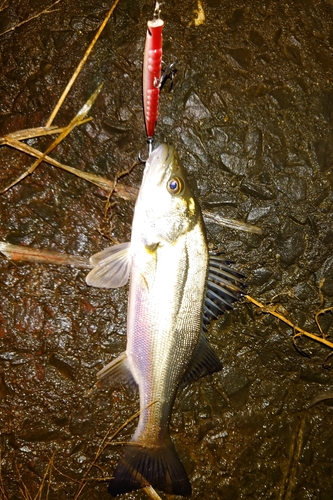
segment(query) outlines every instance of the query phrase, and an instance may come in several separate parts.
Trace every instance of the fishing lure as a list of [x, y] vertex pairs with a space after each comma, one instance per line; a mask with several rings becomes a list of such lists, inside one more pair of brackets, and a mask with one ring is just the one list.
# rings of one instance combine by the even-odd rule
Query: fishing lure
[[164, 22], [160, 17], [160, 11], [159, 2], [156, 1], [153, 19], [148, 21], [147, 26], [147, 31], [144, 54], [143, 71], [143, 102], [148, 148], [148, 155], [150, 155], [158, 116], [159, 97], [161, 85], [162, 53], [162, 31], [164, 26]]

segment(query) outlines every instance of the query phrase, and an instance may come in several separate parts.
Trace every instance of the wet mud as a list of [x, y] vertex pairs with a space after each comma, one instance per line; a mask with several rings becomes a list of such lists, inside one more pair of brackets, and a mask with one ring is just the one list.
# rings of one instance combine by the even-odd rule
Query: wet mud
[[[333, 305], [333, 195], [333, 101], [332, 78], [333, 52], [333, 1], [327, 0], [203, 1], [204, 23], [196, 27], [197, 1], [170, 1], [163, 5], [165, 62], [178, 61], [178, 70], [170, 93], [167, 86], [161, 96], [156, 142], [167, 141], [177, 149], [203, 209], [262, 227], [263, 236], [232, 230], [208, 221], [207, 230], [210, 247], [224, 251], [235, 267], [248, 276], [248, 294], [263, 303], [272, 302], [280, 312], [305, 330], [320, 334], [314, 319], [315, 313]], [[0, 256], [0, 336], [1, 494], [7, 499], [34, 498], [43, 483], [42, 499], [73, 499], [106, 434], [117, 430], [138, 408], [138, 400], [124, 390], [99, 390], [95, 385], [96, 373], [107, 362], [125, 349], [127, 288], [111, 291], [87, 288], [84, 270], [27, 263], [13, 263]], [[293, 340], [294, 329], [244, 301], [212, 325], [208, 337], [223, 362], [223, 371], [199, 381], [179, 392], [172, 418], [172, 436], [191, 480], [194, 499], [331, 499], [333, 483], [332, 362], [329, 349], [303, 336]], [[146, 24], [152, 13], [152, 2], [121, 0], [56, 118], [56, 125], [66, 126], [102, 81], [103, 89], [90, 112], [94, 120], [75, 129], [51, 154], [61, 162], [113, 180], [118, 173], [131, 166], [139, 151], [146, 152], [141, 96], [141, 70]], [[111, 5], [106, 2], [62, 0], [50, 11], [0, 36], [0, 137], [20, 129], [43, 126]], [[105, 217], [105, 192], [83, 180], [43, 163], [33, 174], [0, 196], [0, 241], [88, 256], [110, 245], [110, 240], [127, 241], [130, 237], [133, 202], [117, 199]], [[123, 446], [113, 443], [130, 439], [136, 422], [130, 422], [102, 452], [79, 498], [108, 499], [106, 478], [111, 477]], [[46, 2], [17, 0], [0, 4], [0, 34], [49, 6]], [[32, 164], [31, 157], [3, 145], [0, 149], [0, 184], [2, 189]], [[318, 316], [324, 336], [330, 336], [333, 318], [330, 309]], [[121, 181], [136, 188], [140, 185], [142, 165]], [[51, 138], [29, 139], [29, 145], [45, 150]], [[126, 499], [147, 498], [142, 491], [126, 495]]]

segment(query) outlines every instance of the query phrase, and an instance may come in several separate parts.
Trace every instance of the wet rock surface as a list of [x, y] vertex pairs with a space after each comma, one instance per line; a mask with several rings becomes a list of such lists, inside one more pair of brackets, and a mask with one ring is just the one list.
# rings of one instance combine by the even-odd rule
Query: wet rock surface
[[[333, 56], [332, 1], [204, 1], [205, 24], [194, 26], [196, 1], [163, 4], [165, 61], [180, 61], [172, 92], [162, 92], [156, 144], [164, 140], [174, 145], [187, 169], [196, 194], [202, 206], [222, 216], [260, 225], [263, 236], [239, 232], [207, 222], [209, 244], [223, 251], [248, 278], [248, 294], [262, 302], [272, 301], [281, 313], [306, 330], [318, 333], [313, 314], [332, 305], [333, 287], [332, 169], [333, 99], [331, 80]], [[109, 430], [112, 435], [138, 408], [138, 400], [125, 391], [96, 389], [96, 372], [125, 348], [127, 289], [107, 291], [86, 287], [84, 271], [37, 264], [13, 264], [0, 255], [0, 343], [1, 491], [5, 498], [23, 498], [23, 483], [34, 498], [51, 459], [48, 499], [72, 498]], [[244, 301], [210, 327], [209, 338], [224, 364], [223, 371], [180, 391], [174, 409], [171, 432], [194, 489], [192, 499], [331, 499], [333, 483], [332, 371], [329, 350], [301, 336], [292, 343], [293, 329]], [[118, 172], [130, 167], [140, 151], [146, 151], [141, 99], [141, 62], [147, 21], [152, 15], [151, 3], [121, 0], [58, 115], [55, 124], [66, 125], [102, 81], [105, 85], [91, 111], [92, 121], [74, 130], [52, 154], [59, 161], [113, 180]], [[44, 125], [110, 6], [107, 2], [61, 0], [52, 11], [0, 36], [0, 137], [16, 130]], [[43, 163], [33, 174], [0, 196], [0, 240], [88, 256], [110, 245], [110, 237], [125, 242], [130, 237], [133, 203], [118, 199], [105, 219], [105, 193], [93, 185]], [[0, 34], [47, 7], [39, 2], [15, 0], [4, 4], [0, 14]], [[32, 158], [2, 145], [0, 185], [4, 187], [31, 165]], [[122, 447], [110, 444], [104, 449], [89, 477], [111, 477]], [[89, 481], [79, 498], [109, 499], [105, 481]], [[326, 336], [333, 329], [330, 309], [318, 317]], [[123, 182], [139, 187], [142, 170], [139, 165]], [[51, 138], [29, 139], [28, 144], [45, 151]], [[129, 440], [136, 423], [130, 422], [115, 440]], [[142, 499], [144, 492], [136, 492], [125, 498]]]

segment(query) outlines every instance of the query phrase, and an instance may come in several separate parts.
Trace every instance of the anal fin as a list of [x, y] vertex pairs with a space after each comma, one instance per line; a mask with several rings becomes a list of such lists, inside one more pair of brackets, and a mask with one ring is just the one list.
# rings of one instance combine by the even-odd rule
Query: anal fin
[[222, 370], [222, 364], [203, 332], [201, 332], [196, 349], [195, 350], [190, 363], [186, 372], [182, 380], [181, 379], [180, 387], [183, 387], [196, 380], [207, 375]]

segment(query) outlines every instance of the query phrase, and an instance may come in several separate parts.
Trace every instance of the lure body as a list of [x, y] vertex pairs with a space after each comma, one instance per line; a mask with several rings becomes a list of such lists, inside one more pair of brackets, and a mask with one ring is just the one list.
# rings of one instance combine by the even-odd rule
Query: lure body
[[164, 25], [164, 21], [158, 17], [147, 22], [147, 33], [144, 53], [143, 74], [143, 102], [146, 131], [148, 139], [148, 143], [153, 141], [158, 115], [158, 110], [162, 62], [162, 32]]

